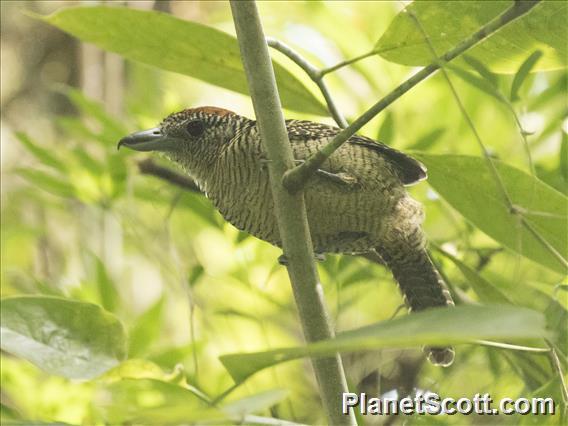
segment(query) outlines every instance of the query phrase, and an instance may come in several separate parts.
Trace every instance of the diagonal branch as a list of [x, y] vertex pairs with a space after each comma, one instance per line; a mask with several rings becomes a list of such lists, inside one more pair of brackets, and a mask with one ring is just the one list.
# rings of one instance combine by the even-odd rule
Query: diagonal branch
[[320, 150], [311, 156], [305, 163], [290, 170], [284, 175], [283, 183], [287, 190], [293, 193], [301, 189], [305, 183], [339, 147], [378, 114], [420, 82], [424, 80], [439, 69], [443, 63], [449, 62], [514, 20], [525, 14], [542, 0], [529, 0], [527, 1], [515, 1], [513, 5], [462, 42], [400, 85], [373, 106], [339, 134]]
[[189, 177], [181, 173], [175, 171], [167, 167], [162, 166], [158, 164], [151, 158], [148, 158], [137, 163], [140, 173], [150, 175], [159, 178], [183, 189], [190, 191], [190, 192], [201, 193], [201, 192], [197, 184]]

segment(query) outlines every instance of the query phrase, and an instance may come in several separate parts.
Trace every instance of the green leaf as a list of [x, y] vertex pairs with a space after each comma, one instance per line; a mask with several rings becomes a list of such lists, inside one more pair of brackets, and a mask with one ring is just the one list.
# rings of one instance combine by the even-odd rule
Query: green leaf
[[[114, 7], [78, 7], [61, 9], [43, 20], [86, 42], [90, 42], [106, 50], [118, 53], [127, 58], [167, 70], [190, 76], [214, 85], [244, 94], [248, 94], [248, 89], [236, 38], [219, 30], [194, 22], [179, 19], [164, 13]], [[285, 108], [318, 115], [327, 115], [327, 110], [301, 82], [279, 64], [273, 63], [282, 104]]]
[[75, 191], [73, 186], [65, 181], [48, 173], [39, 170], [25, 169], [18, 169], [17, 173], [29, 182], [40, 189], [44, 190], [55, 195], [70, 198], [75, 197]]
[[463, 60], [471, 67], [482, 77], [494, 87], [496, 88], [498, 86], [499, 76], [488, 69], [482, 62], [475, 58], [465, 54], [463, 56]]
[[164, 299], [160, 298], [153, 306], [148, 309], [139, 317], [129, 333], [129, 346], [128, 353], [129, 357], [135, 357], [145, 352], [150, 346], [159, 336], [162, 323], [162, 312], [164, 303]]
[[[412, 3], [395, 17], [386, 31], [377, 42], [375, 49], [383, 58], [400, 64], [414, 66], [425, 66], [433, 61], [432, 53], [420, 29], [407, 10], [411, 10], [418, 19], [438, 55], [442, 55], [472, 34], [485, 24], [513, 5], [513, 2], [497, 1], [418, 1]], [[566, 22], [568, 22], [568, 8], [566, 2], [544, 1], [525, 15], [505, 26], [497, 33], [472, 48], [467, 54], [483, 63], [495, 73], [515, 73], [528, 55], [538, 49], [543, 52], [542, 58], [534, 69], [540, 71], [566, 68], [568, 64], [568, 36]]]
[[250, 425], [250, 426], [257, 425], [284, 426], [305, 426], [305, 423], [297, 423], [273, 417], [265, 417], [253, 415], [246, 415], [241, 418], [233, 420], [239, 424]]
[[86, 170], [93, 175], [98, 176], [103, 172], [103, 165], [84, 150], [86, 149], [80, 146], [75, 148], [71, 151], [75, 160], [78, 164], [78, 166]]
[[99, 300], [101, 301], [103, 308], [111, 312], [115, 312], [118, 306], [120, 299], [118, 292], [113, 281], [109, 275], [104, 264], [98, 256], [93, 255], [95, 264], [95, 274], [97, 287], [99, 295]]
[[171, 369], [195, 353], [200, 351], [202, 346], [202, 342], [195, 342], [181, 346], [164, 348], [159, 352], [153, 352], [149, 359], [162, 367]]
[[98, 376], [117, 365], [125, 358], [125, 334], [123, 326], [116, 317], [93, 304], [46, 296], [23, 296], [3, 299], [0, 303], [1, 307], [1, 346], [3, 350], [27, 360], [49, 373], [72, 379], [90, 379]]
[[97, 406], [101, 409], [106, 422], [113, 424], [186, 424], [198, 421], [202, 423], [206, 420], [228, 420], [227, 415], [217, 408], [212, 406], [189, 388], [150, 378], [139, 379], [129, 378], [124, 379], [102, 387], [96, 395]]
[[519, 68], [513, 80], [511, 88], [510, 100], [515, 101], [519, 99], [519, 95], [518, 94], [519, 90], [526, 78], [536, 65], [536, 64], [542, 56], [542, 51], [538, 50], [530, 55], [522, 64]]
[[562, 131], [562, 136], [559, 154], [559, 163], [558, 168], [560, 173], [566, 182], [568, 179], [568, 133]]
[[[486, 160], [480, 157], [453, 155], [437, 155], [414, 152], [414, 155], [427, 166], [429, 177], [428, 182], [448, 203], [482, 231], [504, 246], [528, 258], [562, 274], [566, 273], [565, 257], [568, 252], [568, 218], [565, 214], [568, 200], [564, 195], [537, 179], [520, 170], [499, 161], [493, 161], [503, 183], [513, 203], [527, 212], [522, 215], [528, 224], [538, 232], [550, 247], [544, 244], [519, 222], [519, 218], [510, 212], [487, 165]], [[559, 259], [557, 255], [564, 256], [564, 262]]]
[[448, 63], [444, 65], [449, 69], [456, 75], [466, 82], [473, 86], [500, 101], [503, 101], [502, 97], [497, 88], [485, 79], [481, 78], [470, 72], [463, 69], [462, 68], [451, 63]]
[[566, 326], [568, 323], [568, 311], [557, 301], [551, 298], [549, 305], [544, 312], [547, 320], [547, 325], [549, 329], [553, 331], [552, 341], [559, 346], [560, 350], [566, 354], [568, 354], [568, 330]]
[[387, 111], [383, 122], [379, 130], [377, 140], [388, 143], [393, 139], [395, 125], [393, 112]]
[[240, 382], [260, 370], [283, 362], [312, 355], [318, 356], [329, 355], [339, 352], [349, 352], [376, 349], [387, 347], [413, 347], [419, 345], [440, 345], [469, 342], [480, 340], [516, 339], [545, 336], [545, 320], [542, 314], [528, 309], [494, 305], [492, 306], [461, 306], [453, 308], [438, 308], [378, 323], [339, 334], [336, 338], [307, 345], [302, 347], [283, 348], [263, 352], [223, 355], [220, 360], [236, 382]]
[[51, 167], [61, 172], [65, 171], [66, 167], [64, 162], [60, 160], [55, 156], [48, 150], [40, 147], [37, 143], [33, 142], [30, 137], [26, 134], [22, 132], [17, 132], [15, 135], [21, 143], [25, 146], [27, 150], [31, 153], [43, 164]]
[[129, 359], [108, 371], [102, 376], [98, 380], [102, 382], [112, 383], [124, 379], [153, 379], [167, 381], [168, 375], [156, 364], [151, 361], [143, 359]]
[[436, 128], [431, 131], [419, 137], [415, 144], [409, 147], [409, 149], [418, 150], [428, 150], [438, 142], [443, 134], [445, 133], [446, 129], [444, 128]]
[[89, 98], [78, 89], [68, 86], [62, 86], [60, 90], [82, 113], [85, 116], [92, 120], [96, 120], [102, 128], [101, 132], [95, 135], [94, 140], [99, 140], [107, 144], [111, 144], [113, 151], [117, 140], [128, 133], [126, 128], [119, 122], [113, 118], [105, 110], [102, 104]]
[[513, 304], [505, 294], [499, 289], [485, 279], [476, 271], [471, 268], [451, 254], [443, 250], [438, 250], [440, 253], [453, 262], [467, 280], [470, 285], [479, 298], [479, 300], [487, 304], [504, 304], [509, 305]]

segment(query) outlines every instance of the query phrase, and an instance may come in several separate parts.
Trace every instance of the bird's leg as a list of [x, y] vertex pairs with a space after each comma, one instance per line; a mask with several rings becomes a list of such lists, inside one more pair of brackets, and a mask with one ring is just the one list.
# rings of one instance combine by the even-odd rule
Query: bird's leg
[[[321, 169], [317, 169], [316, 174], [322, 177], [327, 178], [331, 180], [336, 183], [350, 187], [355, 187], [358, 183], [358, 179], [344, 172], [334, 173]], [[300, 165], [306, 162], [304, 161], [306, 160], [296, 159], [295, 158], [294, 162]]]
[[[287, 255], [282, 254], [277, 259], [279, 264], [284, 266], [288, 266], [289, 262], [287, 257], [285, 256]], [[314, 258], [316, 261], [320, 262], [325, 261], [325, 254], [323, 253], [315, 253]]]
[[317, 169], [316, 173], [321, 176], [329, 179], [336, 183], [346, 186], [351, 187], [355, 187], [358, 183], [358, 179], [348, 174], [343, 172], [337, 173], [332, 173], [321, 169]]

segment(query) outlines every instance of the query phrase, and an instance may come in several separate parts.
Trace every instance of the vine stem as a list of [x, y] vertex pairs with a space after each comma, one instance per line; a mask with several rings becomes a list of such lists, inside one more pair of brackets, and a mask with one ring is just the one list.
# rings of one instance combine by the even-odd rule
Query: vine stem
[[[308, 226], [304, 197], [301, 191], [291, 194], [282, 186], [282, 177], [286, 171], [294, 166], [293, 157], [282, 112], [271, 61], [256, 4], [254, 1], [231, 0], [231, 8], [243, 64], [264, 148], [269, 160], [268, 165], [275, 212], [283, 250], [288, 262], [287, 268], [304, 334], [308, 342], [332, 338], [334, 334], [325, 305], [322, 288], [314, 262], [313, 248]], [[337, 353], [335, 356], [311, 359], [316, 376], [328, 423], [335, 425], [357, 425], [353, 413], [344, 416], [341, 411], [342, 394], [348, 391], [340, 357]]]
[[352, 136], [378, 114], [416, 85], [438, 70], [444, 63], [449, 62], [514, 20], [525, 14], [538, 4], [542, 0], [529, 0], [527, 1], [515, 1], [513, 5], [498, 16], [486, 24], [480, 29], [429, 65], [423, 68], [413, 76], [401, 84], [379, 101], [336, 136], [326, 145], [310, 157], [302, 164], [286, 172], [283, 178], [283, 183], [286, 189], [292, 193], [300, 190], [306, 182], [326, 160]]

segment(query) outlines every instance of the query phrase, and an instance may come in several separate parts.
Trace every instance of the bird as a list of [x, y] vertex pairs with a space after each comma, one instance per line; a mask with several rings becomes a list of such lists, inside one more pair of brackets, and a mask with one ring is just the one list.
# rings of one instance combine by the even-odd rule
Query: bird
[[[332, 253], [378, 255], [391, 271], [411, 312], [454, 305], [450, 292], [432, 262], [426, 250], [426, 238], [421, 226], [424, 216], [421, 204], [409, 195], [404, 187], [427, 179], [427, 171], [423, 164], [409, 156], [384, 144], [360, 135], [353, 135], [309, 178], [304, 187], [304, 195], [310, 232], [315, 254]], [[138, 151], [156, 151], [180, 166], [196, 183], [225, 219], [237, 228], [278, 247], [282, 246], [274, 210], [266, 157], [256, 121], [219, 107], [203, 106], [184, 110], [169, 115], [155, 128], [130, 134], [119, 141], [117, 149], [123, 146]], [[337, 135], [342, 129], [333, 126], [305, 120], [285, 120], [286, 127], [295, 162], [303, 162]], [[455, 354], [453, 347], [426, 347], [427, 358], [433, 365], [450, 366]]]

